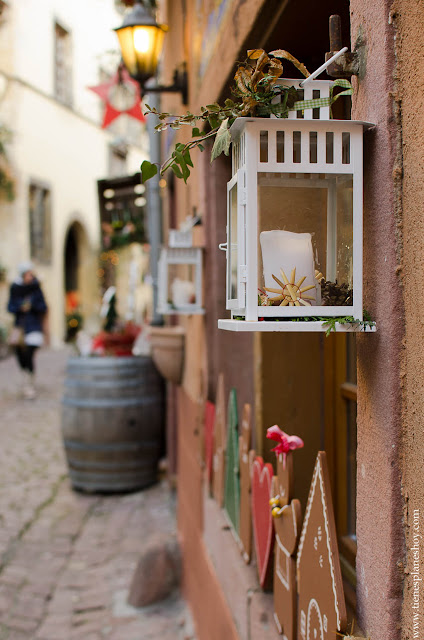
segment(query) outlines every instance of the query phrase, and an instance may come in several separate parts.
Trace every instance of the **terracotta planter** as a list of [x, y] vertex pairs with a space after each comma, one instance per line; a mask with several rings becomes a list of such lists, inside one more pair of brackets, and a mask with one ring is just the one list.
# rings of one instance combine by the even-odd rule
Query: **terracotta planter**
[[176, 326], [171, 327], [150, 327], [150, 335], [152, 354], [152, 358], [158, 370], [165, 379], [176, 384], [180, 384], [182, 380], [184, 359], [185, 333], [184, 327]]

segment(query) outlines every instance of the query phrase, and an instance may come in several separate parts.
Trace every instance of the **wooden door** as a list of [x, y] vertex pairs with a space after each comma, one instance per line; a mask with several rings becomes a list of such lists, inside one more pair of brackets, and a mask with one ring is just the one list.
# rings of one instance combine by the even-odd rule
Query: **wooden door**
[[355, 616], [356, 604], [356, 459], [357, 431], [356, 427], [357, 403], [356, 362], [356, 337], [354, 333], [331, 335], [324, 343], [324, 441], [329, 463], [340, 556], [347, 608], [351, 615]]

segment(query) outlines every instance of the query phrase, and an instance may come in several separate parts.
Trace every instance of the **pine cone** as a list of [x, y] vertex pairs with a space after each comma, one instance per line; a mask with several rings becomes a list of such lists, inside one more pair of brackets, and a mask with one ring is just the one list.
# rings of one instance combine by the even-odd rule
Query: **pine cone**
[[321, 290], [322, 306], [350, 306], [353, 302], [353, 292], [347, 283], [338, 284], [337, 282], [326, 281], [322, 278], [321, 283]]

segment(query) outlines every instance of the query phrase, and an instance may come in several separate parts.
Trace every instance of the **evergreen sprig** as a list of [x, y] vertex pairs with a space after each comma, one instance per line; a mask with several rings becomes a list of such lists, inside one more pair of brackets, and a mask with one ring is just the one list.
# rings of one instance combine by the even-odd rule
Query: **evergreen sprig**
[[[365, 331], [367, 327], [374, 327], [376, 323], [371, 318], [370, 314], [365, 309], [363, 312], [363, 320], [356, 319], [352, 316], [327, 317], [317, 316], [306, 317], [305, 316], [286, 319], [292, 322], [306, 322], [321, 321], [326, 330], [325, 334], [328, 338], [332, 332], [337, 333], [337, 324], [344, 325], [348, 324], [353, 325], [358, 325], [362, 331]], [[234, 316], [234, 320], [244, 320], [244, 316]], [[273, 321], [279, 321], [281, 320], [272, 318]]]
[[345, 316], [326, 318], [318, 318], [323, 321], [323, 325], [326, 329], [326, 336], [328, 337], [332, 332], [336, 332], [337, 328], [337, 324], [345, 325], [346, 324], [358, 325], [361, 330], [365, 331], [367, 327], [374, 327], [376, 323], [372, 320], [370, 315], [368, 311], [364, 310], [363, 313], [363, 320], [356, 319], [352, 316]]

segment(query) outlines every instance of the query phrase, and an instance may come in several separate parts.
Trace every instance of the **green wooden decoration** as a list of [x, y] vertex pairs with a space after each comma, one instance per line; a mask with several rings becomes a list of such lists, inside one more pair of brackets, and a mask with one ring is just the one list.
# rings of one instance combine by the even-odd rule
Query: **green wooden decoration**
[[229, 396], [228, 409], [226, 459], [225, 493], [224, 496], [224, 508], [233, 531], [238, 535], [239, 529], [240, 495], [239, 460], [238, 423], [237, 398], [236, 389], [232, 389]]

